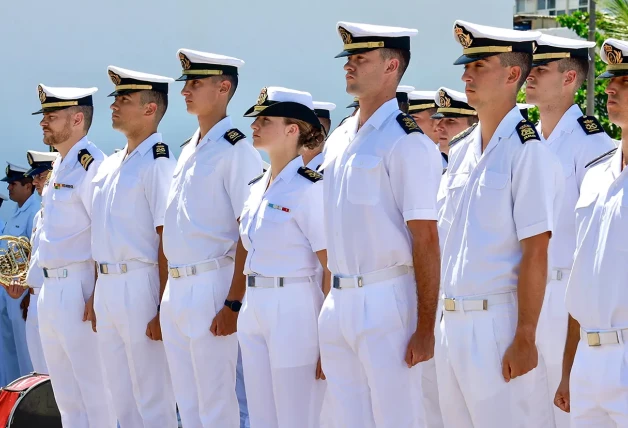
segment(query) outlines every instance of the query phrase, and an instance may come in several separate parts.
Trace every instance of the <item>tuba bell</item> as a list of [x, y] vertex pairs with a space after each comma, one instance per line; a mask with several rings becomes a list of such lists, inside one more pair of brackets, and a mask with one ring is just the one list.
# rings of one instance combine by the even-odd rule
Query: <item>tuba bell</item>
[[31, 245], [27, 237], [21, 236], [12, 236], [4, 235], [0, 237], [0, 244], [4, 244], [0, 250], [0, 283], [7, 285], [15, 283], [27, 288], [26, 279], [28, 273], [31, 250]]

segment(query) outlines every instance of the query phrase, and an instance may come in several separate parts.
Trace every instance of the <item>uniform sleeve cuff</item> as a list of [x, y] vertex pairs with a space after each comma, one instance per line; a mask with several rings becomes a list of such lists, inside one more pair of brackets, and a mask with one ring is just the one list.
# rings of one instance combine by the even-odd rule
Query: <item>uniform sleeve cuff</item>
[[310, 242], [311, 247], [312, 249], [315, 253], [319, 251], [326, 250], [326, 247], [325, 242]]
[[414, 210], [404, 211], [403, 214], [404, 220], [407, 222], [413, 220], [438, 220], [438, 217], [436, 209], [416, 209]]
[[517, 234], [519, 241], [535, 236], [536, 236], [549, 231], [551, 234], [553, 231], [553, 225], [550, 220], [546, 220], [524, 228], [522, 229], [517, 229]]
[[156, 230], [156, 228], [164, 226], [164, 218], [159, 218], [161, 219], [155, 219], [154, 222], [154, 227]]

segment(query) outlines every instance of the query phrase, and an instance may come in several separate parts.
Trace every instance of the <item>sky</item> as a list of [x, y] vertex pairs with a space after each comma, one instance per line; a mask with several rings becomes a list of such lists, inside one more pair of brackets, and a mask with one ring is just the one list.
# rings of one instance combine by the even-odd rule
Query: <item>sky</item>
[[[40, 82], [48, 86], [98, 87], [99, 91], [94, 95], [95, 115], [89, 138], [107, 154], [125, 145], [124, 135], [111, 129], [110, 111], [112, 84], [107, 75], [107, 66], [114, 65], [134, 70], [178, 78], [182, 72], [176, 54], [180, 47], [238, 57], [246, 62], [240, 70], [240, 84], [228, 110], [237, 128], [249, 136], [251, 119], [243, 118], [244, 112], [255, 103], [262, 86], [280, 86], [311, 92], [314, 100], [333, 102], [339, 107], [332, 114], [332, 128], [351, 111], [345, 108], [353, 99], [345, 91], [343, 65], [345, 60], [333, 58], [341, 50], [342, 42], [336, 31], [337, 21], [345, 21], [416, 28], [420, 33], [412, 39], [412, 60], [402, 82], [419, 90], [436, 90], [440, 85], [462, 91], [461, 68], [451, 64], [460, 54], [461, 47], [453, 39], [452, 26], [456, 19], [508, 28], [512, 27], [513, 2], [508, 0], [411, 0], [391, 3], [385, 0], [319, 0], [315, 2], [299, 0], [234, 1], [168, 0], [51, 1], [33, 0], [18, 2], [3, 2], [0, 17], [0, 46], [3, 56], [0, 66], [1, 95], [0, 110], [0, 160], [27, 166], [26, 151], [30, 149], [45, 151], [39, 122], [42, 117], [30, 115], [40, 107], [36, 88]], [[170, 87], [169, 107], [160, 127], [165, 142], [177, 157], [180, 152], [179, 146], [193, 134], [197, 126], [196, 118], [187, 113], [180, 91], [183, 83], [177, 82]], [[7, 202], [0, 209], [0, 217], [7, 219], [15, 209], [15, 204]], [[0, 192], [9, 193], [0, 186]]]

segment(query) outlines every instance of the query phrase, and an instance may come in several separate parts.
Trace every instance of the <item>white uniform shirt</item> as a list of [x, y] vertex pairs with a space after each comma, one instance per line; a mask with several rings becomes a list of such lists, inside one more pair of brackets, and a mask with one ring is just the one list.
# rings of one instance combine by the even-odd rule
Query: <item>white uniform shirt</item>
[[445, 177], [446, 197], [441, 222], [447, 223], [440, 229], [447, 231], [442, 251], [441, 281], [445, 294], [450, 297], [490, 294], [516, 290], [522, 253], [520, 241], [553, 230], [560, 205], [564, 181], [559, 162], [546, 146], [537, 139], [522, 143], [515, 128], [523, 119], [517, 107], [513, 107], [499, 125], [482, 154], [481, 123], [463, 140], [459, 142], [455, 154], [451, 157]]
[[[577, 105], [573, 105], [563, 116], [545, 142], [551, 151], [557, 156], [561, 163], [565, 179], [565, 190], [558, 220], [549, 246], [550, 268], [570, 269], [572, 265], [576, 239], [575, 218], [574, 208], [580, 195], [580, 188], [586, 171], [584, 167], [592, 160], [615, 147], [611, 138], [604, 132], [590, 135], [586, 134], [578, 122], [579, 118], [583, 117], [583, 113]], [[541, 123], [537, 128], [541, 134]]]
[[246, 203], [241, 217], [240, 234], [244, 247], [248, 252], [243, 273], [274, 277], [302, 277], [315, 275], [321, 265], [315, 252], [326, 249], [323, 214], [323, 181], [313, 182], [298, 173], [299, 168], [303, 166], [303, 159], [299, 156], [289, 163], [278, 175], [266, 191], [271, 172], [267, 171], [261, 179], [251, 186], [251, 193]]
[[395, 98], [381, 106], [358, 131], [358, 115], [349, 118], [331, 134], [325, 145], [324, 177], [324, 201], [329, 267], [334, 274], [345, 275], [365, 274], [395, 266], [412, 266], [412, 238], [406, 222], [413, 220], [437, 220], [436, 196], [442, 173], [441, 157], [437, 147], [429, 138], [419, 132], [407, 133], [397, 121], [400, 112]]
[[[14, 212], [5, 225], [3, 234], [10, 236], [24, 236], [30, 239], [34, 223], [34, 217], [41, 207], [41, 200], [37, 192], [34, 192], [24, 203], [21, 207], [16, 206], [16, 207]], [[0, 248], [6, 248], [6, 242], [4, 241], [0, 244]]]
[[32, 288], [41, 288], [44, 282], [43, 271], [38, 265], [39, 255], [38, 251], [39, 243], [39, 238], [41, 234], [42, 210], [40, 209], [35, 215], [33, 223], [34, 225], [32, 231], [30, 240], [31, 246], [31, 254], [29, 264], [29, 268], [26, 279], [26, 283]]
[[162, 135], [155, 132], [127, 156], [127, 148], [109, 157], [102, 163], [94, 180], [94, 190], [92, 224], [92, 250], [94, 260], [100, 263], [116, 263], [133, 260], [156, 264], [158, 260], [159, 237], [155, 229], [164, 224], [164, 216], [169, 188], [176, 162], [173, 156], [156, 158], [153, 147], [158, 143], [162, 143]]
[[246, 139], [232, 144], [223, 137], [233, 126], [229, 116], [217, 123], [197, 145], [200, 131], [196, 131], [190, 142], [183, 149], [175, 169], [169, 192], [164, 222], [163, 242], [165, 254], [171, 265], [184, 265], [225, 256], [234, 257], [239, 234], [237, 222], [249, 193], [249, 182], [262, 172], [262, 161], [260, 155]]
[[621, 171], [622, 157], [621, 148], [600, 163], [590, 166], [581, 187], [580, 197], [576, 206], [577, 246], [573, 268], [566, 294], [566, 306], [568, 311], [580, 324], [584, 330], [601, 330], [615, 328], [628, 328], [628, 167]]
[[[92, 181], [100, 165], [105, 158], [104, 153], [84, 137], [74, 146], [62, 160], [58, 158], [54, 163], [47, 188], [43, 193], [43, 214], [44, 218], [39, 246], [39, 266], [47, 268], [60, 268], [68, 265], [92, 260], [91, 245], [91, 223], [93, 188]], [[86, 171], [79, 160], [81, 150], [87, 150], [93, 159]]]
[[318, 154], [305, 166], [315, 171], [317, 171], [322, 164], [324, 160], [324, 155], [322, 152]]

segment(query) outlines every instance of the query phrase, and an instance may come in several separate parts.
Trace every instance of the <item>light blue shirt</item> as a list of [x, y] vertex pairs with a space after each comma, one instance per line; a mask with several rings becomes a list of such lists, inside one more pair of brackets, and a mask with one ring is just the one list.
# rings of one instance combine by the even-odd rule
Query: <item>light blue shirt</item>
[[[12, 216], [8, 220], [4, 228], [3, 234], [11, 236], [25, 236], [30, 240], [33, 227], [33, 219], [41, 207], [41, 200], [37, 192], [34, 192], [21, 207], [16, 207], [16, 209]], [[3, 241], [0, 246], [6, 249], [6, 245]]]

